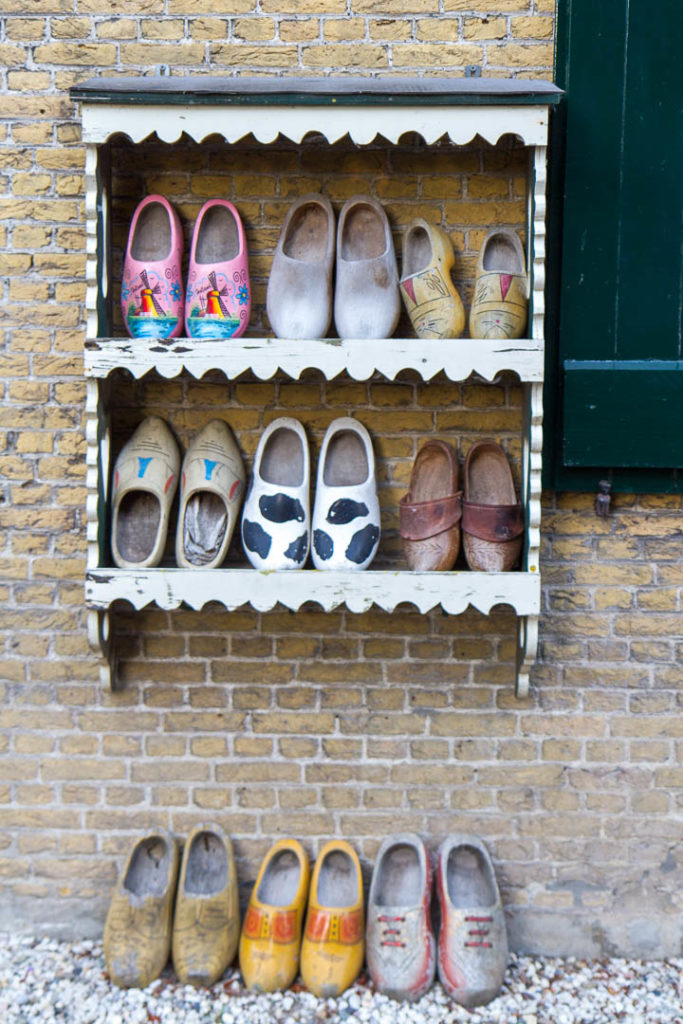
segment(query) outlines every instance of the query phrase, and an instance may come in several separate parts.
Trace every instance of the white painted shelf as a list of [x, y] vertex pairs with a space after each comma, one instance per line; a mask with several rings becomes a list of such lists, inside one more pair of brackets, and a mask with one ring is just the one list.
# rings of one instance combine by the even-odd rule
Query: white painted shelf
[[301, 340], [270, 337], [220, 340], [172, 339], [168, 341], [139, 338], [110, 338], [88, 340], [85, 351], [85, 375], [100, 380], [121, 367], [138, 379], [152, 369], [165, 379], [174, 377], [185, 371], [196, 379], [213, 370], [220, 370], [230, 379], [249, 371], [262, 380], [271, 378], [280, 371], [297, 380], [305, 369], [316, 368], [329, 380], [343, 373], [356, 380], [366, 380], [376, 373], [393, 380], [404, 369], [413, 369], [427, 382], [442, 371], [451, 381], [463, 381], [474, 374], [491, 382], [503, 371], [514, 372], [522, 382], [538, 382], [543, 380], [543, 341], [539, 339], [518, 339], [511, 341], [480, 339], [415, 339], [393, 338], [369, 341], [364, 339], [335, 339]]
[[[82, 104], [83, 138], [86, 145], [86, 348], [87, 519], [88, 563], [86, 594], [90, 643], [105, 659], [102, 681], [117, 685], [108, 609], [122, 599], [138, 610], [152, 604], [168, 610], [183, 605], [198, 609], [215, 600], [229, 610], [248, 604], [263, 612], [278, 605], [294, 610], [311, 601], [328, 610], [344, 605], [356, 613], [375, 605], [389, 612], [406, 602], [424, 613], [437, 606], [454, 615], [472, 606], [487, 614], [496, 604], [510, 605], [518, 616], [517, 695], [527, 696], [529, 669], [536, 656], [540, 594], [539, 570], [546, 207], [546, 152], [550, 106], [558, 102], [562, 92], [549, 82], [506, 79], [288, 78], [192, 77], [172, 76], [168, 78], [96, 79], [72, 87], [71, 97]], [[110, 139], [122, 133], [138, 144], [151, 137], [170, 143], [186, 135], [198, 142], [217, 134], [228, 144], [248, 140], [253, 146], [283, 137], [301, 145], [310, 132], [321, 134], [330, 144], [346, 135], [356, 144], [398, 144], [406, 132], [417, 132], [428, 146], [447, 140], [459, 146], [479, 136], [494, 145], [506, 134], [514, 135], [529, 150], [527, 248], [530, 281], [529, 338], [513, 341], [397, 339], [367, 340], [246, 338], [223, 341], [180, 339], [165, 341], [111, 337]], [[425, 382], [442, 373], [451, 381], [464, 381], [474, 375], [490, 382], [506, 371], [516, 373], [523, 389], [522, 490], [526, 530], [521, 572], [487, 574], [472, 572], [424, 573], [377, 569], [356, 573], [329, 573], [306, 570], [265, 574], [250, 568], [187, 571], [165, 567], [139, 572], [110, 568], [107, 530], [109, 487], [109, 375], [123, 368], [136, 379], [153, 370], [166, 380], [185, 373], [197, 379], [216, 369], [232, 380], [247, 372], [262, 380], [281, 373], [297, 380], [306, 369], [317, 369], [329, 380], [342, 374], [364, 381], [376, 374], [392, 380], [403, 370], [415, 370]]]
[[352, 612], [361, 613], [376, 605], [391, 613], [400, 604], [411, 604], [423, 614], [438, 606], [450, 614], [460, 614], [471, 605], [487, 615], [495, 605], [509, 605], [520, 615], [539, 614], [540, 578], [538, 572], [485, 573], [481, 572], [411, 572], [396, 570], [366, 570], [362, 572], [319, 571], [312, 569], [266, 572], [248, 568], [224, 568], [210, 571], [164, 568], [141, 571], [103, 568], [88, 571], [86, 581], [86, 599], [92, 607], [106, 610], [117, 600], [125, 600], [138, 610], [153, 604], [168, 611], [184, 605], [198, 611], [210, 602], [217, 602], [230, 611], [248, 605], [260, 611], [267, 611], [279, 604], [295, 612], [306, 602], [316, 602], [327, 612], [344, 605]]

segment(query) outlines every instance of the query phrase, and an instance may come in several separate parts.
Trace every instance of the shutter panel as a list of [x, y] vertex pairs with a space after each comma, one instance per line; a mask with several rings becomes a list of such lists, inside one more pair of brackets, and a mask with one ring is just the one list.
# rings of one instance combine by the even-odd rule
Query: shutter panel
[[[550, 485], [562, 489], [592, 486], [612, 469], [615, 489], [650, 490], [656, 481], [650, 472], [642, 476], [628, 471], [683, 468], [683, 368], [681, 344], [683, 209], [683, 121], [681, 63], [683, 36], [683, 5], [680, 0], [664, 0], [655, 7], [643, 0], [559, 0], [557, 83], [567, 90], [564, 167], [554, 167], [554, 202], [563, 191], [559, 321], [555, 310], [559, 359], [555, 380], [559, 390], [561, 412], [556, 413], [549, 444], [555, 464]], [[663, 490], [679, 489], [679, 473], [658, 475]]]

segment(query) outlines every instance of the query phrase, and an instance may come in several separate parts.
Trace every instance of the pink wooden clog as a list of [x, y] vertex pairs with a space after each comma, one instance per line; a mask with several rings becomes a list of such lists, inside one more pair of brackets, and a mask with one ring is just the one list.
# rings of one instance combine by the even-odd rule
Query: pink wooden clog
[[187, 337], [206, 338], [240, 337], [248, 327], [251, 305], [251, 293], [248, 268], [248, 258], [245, 234], [241, 219], [235, 207], [228, 200], [214, 199], [204, 204], [199, 213], [194, 227], [188, 272], [185, 312]]
[[163, 196], [152, 194], [143, 199], [136, 209], [131, 223], [124, 263], [121, 290], [121, 304], [124, 323], [131, 337], [167, 338], [179, 336], [182, 332], [183, 290], [181, 272], [183, 237], [180, 221], [171, 204]]

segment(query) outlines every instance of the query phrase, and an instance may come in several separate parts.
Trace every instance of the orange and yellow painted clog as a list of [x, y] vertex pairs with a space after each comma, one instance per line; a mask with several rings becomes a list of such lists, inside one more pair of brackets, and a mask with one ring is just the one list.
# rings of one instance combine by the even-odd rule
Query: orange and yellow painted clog
[[239, 963], [244, 982], [249, 989], [259, 992], [271, 992], [287, 988], [295, 979], [298, 973], [302, 926], [309, 887], [310, 870], [307, 856], [301, 844], [293, 839], [281, 839], [273, 845], [264, 859], [252, 892], [242, 928], [239, 946]]
[[347, 989], [360, 973], [364, 957], [364, 913], [362, 880], [359, 861], [356, 853], [348, 843], [334, 840], [326, 843], [320, 852], [312, 876], [306, 925], [301, 952], [301, 974], [306, 987], [318, 997], [335, 997]]

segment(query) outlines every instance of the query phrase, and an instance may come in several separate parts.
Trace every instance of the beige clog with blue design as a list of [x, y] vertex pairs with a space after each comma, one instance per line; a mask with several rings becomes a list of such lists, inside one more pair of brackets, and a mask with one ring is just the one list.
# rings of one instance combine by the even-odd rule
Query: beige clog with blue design
[[176, 562], [180, 568], [218, 568], [225, 559], [244, 495], [246, 474], [240, 453], [231, 431], [224, 421], [216, 419], [207, 424], [189, 446], [182, 465], [179, 509], [176, 536]]
[[121, 568], [143, 569], [159, 565], [163, 555], [168, 530], [170, 511], [177, 487], [180, 462], [179, 450], [171, 431], [163, 420], [152, 415], [143, 421], [121, 451], [116, 461], [113, 478], [111, 547], [114, 563]]

